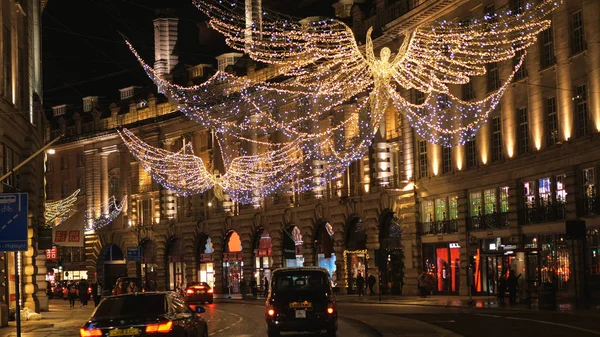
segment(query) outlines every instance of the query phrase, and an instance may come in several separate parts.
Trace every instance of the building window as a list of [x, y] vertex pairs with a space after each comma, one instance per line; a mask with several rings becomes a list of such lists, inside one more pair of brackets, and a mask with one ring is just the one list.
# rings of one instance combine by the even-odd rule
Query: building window
[[492, 120], [492, 161], [497, 161], [502, 160], [503, 156], [502, 149], [501, 123], [500, 117], [494, 117]]
[[446, 199], [447, 198], [440, 198], [435, 200], [435, 220], [438, 221], [446, 220], [447, 216]]
[[66, 198], [70, 194], [68, 180], [66, 180], [62, 182], [61, 196], [62, 198]]
[[117, 175], [111, 175], [109, 179], [109, 196], [113, 196], [118, 200], [120, 200], [119, 191], [119, 176]]
[[462, 87], [463, 100], [467, 101], [472, 100], [475, 98], [475, 93], [472, 86], [472, 83], [471, 78], [468, 83], [465, 83]]
[[423, 212], [421, 217], [423, 222], [432, 222], [434, 221], [433, 216], [434, 206], [434, 202], [431, 200], [425, 200], [424, 202], [423, 200], [422, 208]]
[[566, 202], [566, 194], [567, 196], [565, 184], [566, 179], [566, 175], [562, 174], [564, 175], [557, 175], [556, 178], [556, 196], [557, 202], [561, 202], [564, 203]]
[[542, 50], [541, 61], [541, 68], [543, 69], [554, 65], [556, 61], [555, 56], [553, 42], [553, 31], [552, 27], [547, 28], [549, 29], [544, 30], [541, 34], [541, 46]]
[[547, 142], [549, 146], [554, 145], [558, 142], [558, 117], [557, 112], [556, 97], [553, 97], [546, 99], [547, 127]]
[[577, 125], [578, 129], [578, 136], [582, 137], [588, 134], [588, 117], [587, 94], [586, 85], [576, 86], [576, 95], [575, 99], [576, 103]]
[[525, 204], [526, 208], [534, 208], [536, 204], [535, 187], [535, 182], [531, 181], [530, 182], [526, 182], [525, 181], [524, 186]]
[[[13, 150], [4, 144], [3, 149], [4, 156], [2, 165], [3, 167], [2, 173], [4, 174], [10, 172], [15, 166], [15, 164], [19, 161], [15, 158], [17, 157]], [[16, 181], [16, 175], [12, 174], [0, 183], [2, 183], [11, 187], [16, 187], [17, 182]]]
[[419, 161], [420, 177], [423, 178], [428, 176], [428, 168], [427, 147], [427, 142], [425, 141], [419, 141], [418, 146], [419, 144]]
[[124, 88], [119, 90], [120, 92], [120, 99], [122, 100], [130, 98], [134, 96], [134, 87], [127, 87], [129, 88]]
[[139, 203], [141, 209], [139, 213], [140, 215], [139, 223], [142, 225], [152, 225], [152, 200], [150, 199], [144, 199]]
[[53, 192], [52, 183], [50, 182], [46, 182], [46, 198], [49, 200], [53, 200]]
[[3, 92], [4, 96], [7, 101], [12, 102], [12, 49], [11, 30], [7, 27], [3, 27], [3, 48], [4, 76], [4, 84]]
[[477, 155], [476, 150], [475, 137], [474, 137], [469, 141], [467, 141], [465, 145], [466, 147], [467, 164], [467, 168], [472, 168], [477, 166]]
[[584, 199], [585, 198], [587, 199], [595, 197], [595, 179], [594, 168], [588, 168], [582, 170], [582, 183]]
[[523, 154], [528, 152], [529, 147], [528, 134], [528, 117], [527, 108], [520, 108], [517, 113], [519, 121], [518, 147], [519, 154]]
[[484, 191], [484, 206], [485, 214], [492, 214], [496, 213], [496, 189], [488, 189]]
[[77, 185], [81, 195], [85, 194], [85, 178], [80, 176], [77, 180]]
[[470, 216], [481, 216], [482, 214], [482, 199], [481, 192], [471, 192], [470, 195]]
[[442, 147], [443, 167], [442, 173], [448, 173], [452, 171], [452, 148], [450, 147]]
[[[526, 58], [524, 58], [522, 63], [520, 67], [517, 71], [514, 76], [514, 81], [518, 81], [527, 77], [527, 69]], [[515, 53], [515, 57], [513, 59], [513, 66], [516, 67], [519, 63], [521, 59], [525, 52], [524, 50], [519, 50]]]
[[491, 63], [486, 64], [487, 73], [487, 91], [490, 92], [496, 90], [500, 87], [500, 81], [499, 79], [498, 64], [495, 62]]
[[61, 170], [65, 170], [69, 168], [68, 162], [68, 158], [67, 158], [63, 156], [62, 158], [61, 156], [60, 162]]
[[543, 178], [538, 180], [538, 196], [540, 201], [540, 205], [548, 205], [552, 203], [551, 192], [551, 187], [550, 178]]
[[449, 219], [454, 220], [458, 219], [458, 198], [457, 196], [453, 196], [448, 199], [449, 213]]
[[584, 36], [583, 17], [581, 10], [576, 12], [572, 14], [572, 45], [571, 43], [572, 50], [572, 54], [577, 54], [584, 51], [586, 49]]
[[29, 85], [24, 84], [28, 82], [27, 75], [27, 71], [28, 63], [27, 65], [28, 56], [24, 48], [19, 48], [18, 52], [19, 58], [19, 68], [18, 72], [20, 87], [19, 101], [19, 105], [26, 120], [30, 120], [29, 115]]
[[509, 210], [509, 203], [508, 199], [509, 195], [509, 187], [501, 187], [500, 190], [500, 209], [502, 213], [507, 213]]
[[416, 104], [420, 105], [424, 103], [425, 101], [425, 93], [415, 89], [414, 91], [415, 103]]
[[66, 105], [58, 105], [60, 106], [56, 106], [52, 107], [53, 111], [53, 116], [55, 117], [63, 115], [66, 113]]

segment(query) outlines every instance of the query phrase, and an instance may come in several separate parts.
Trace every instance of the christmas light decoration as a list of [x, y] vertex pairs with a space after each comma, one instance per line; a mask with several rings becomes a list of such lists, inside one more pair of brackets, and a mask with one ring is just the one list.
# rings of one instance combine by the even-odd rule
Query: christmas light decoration
[[[559, 5], [556, 1], [543, 0], [539, 5], [526, 5], [521, 13], [503, 12], [468, 22], [434, 21], [403, 33], [404, 39], [396, 54], [386, 47], [381, 49], [379, 59], [375, 56], [369, 28], [365, 47], [359, 47], [351, 29], [335, 19], [293, 21], [268, 11], [262, 12], [260, 24], [249, 25], [244, 4], [238, 0], [221, 0], [215, 6], [199, 0], [195, 5], [210, 17], [210, 26], [222, 33], [231, 47], [243, 51], [256, 61], [271, 64], [284, 81], [260, 82], [219, 72], [202, 84], [188, 87], [178, 86], [162, 78], [142, 60], [131, 44], [126, 42], [149, 76], [163, 93], [186, 115], [204, 127], [214, 130], [226, 170], [222, 175], [205, 166], [188, 143], [175, 152], [150, 146], [127, 130], [118, 131], [128, 148], [158, 183], [180, 195], [197, 194], [213, 187], [224, 198], [228, 197], [240, 203], [253, 203], [282, 188], [297, 192], [322, 189], [325, 182], [339, 176], [352, 161], [362, 158], [379, 128], [389, 103], [406, 116], [419, 135], [430, 142], [448, 146], [460, 144], [471, 139], [497, 105], [503, 93], [524, 60], [525, 52], [508, 78], [494, 91], [478, 101], [464, 101], [453, 95], [453, 86], [469, 83], [471, 77], [486, 75], [486, 64], [508, 60], [534, 43], [538, 34], [551, 24], [545, 17]], [[423, 104], [411, 104], [398, 91], [409, 89], [421, 91], [428, 97]], [[336, 115], [335, 109], [342, 104], [351, 104], [356, 113]]]
[[100, 216], [94, 216], [97, 210], [94, 208], [92, 208], [86, 212], [85, 219], [86, 224], [85, 229], [86, 232], [91, 232], [96, 231], [108, 225], [114, 221], [121, 213], [123, 209], [127, 202], [127, 196], [125, 195], [120, 202], [117, 202], [115, 196], [111, 196], [103, 207], [104, 212], [100, 212]]
[[51, 224], [55, 226], [60, 224], [69, 218], [72, 214], [72, 208], [77, 201], [77, 197], [80, 192], [80, 189], [77, 190], [67, 197], [56, 201], [50, 202], [45, 202], [45, 211], [44, 215], [46, 224]]

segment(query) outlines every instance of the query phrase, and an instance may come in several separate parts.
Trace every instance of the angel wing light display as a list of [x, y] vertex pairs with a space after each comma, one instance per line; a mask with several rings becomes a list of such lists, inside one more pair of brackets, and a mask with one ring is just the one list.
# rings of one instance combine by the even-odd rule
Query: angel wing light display
[[50, 202], [45, 202], [45, 211], [44, 215], [46, 224], [58, 225], [63, 222], [71, 216], [71, 211], [73, 211], [73, 207], [77, 201], [77, 197], [80, 192], [80, 189], [78, 189], [69, 196], [65, 198], [56, 201]]
[[[214, 187], [225, 192], [236, 202], [250, 203], [286, 186], [301, 191], [315, 188], [341, 174], [351, 162], [363, 157], [380, 126], [390, 103], [400, 114], [404, 114], [420, 136], [430, 142], [451, 147], [469, 141], [485, 122], [523, 62], [527, 48], [535, 42], [538, 34], [550, 26], [550, 21], [544, 18], [560, 4], [554, 0], [542, 0], [535, 5], [526, 5], [519, 13], [503, 12], [468, 22], [433, 21], [403, 33], [402, 44], [395, 54], [387, 47], [382, 48], [376, 58], [370, 28], [364, 46], [359, 46], [351, 29], [342, 22], [334, 19], [292, 20], [268, 11], [260, 11], [258, 23], [253, 12], [248, 16], [245, 4], [239, 0], [221, 0], [214, 4], [198, 0], [193, 3], [209, 17], [210, 26], [224, 35], [229, 46], [244, 52], [255, 61], [270, 64], [286, 80], [277, 82], [261, 82], [218, 72], [203, 84], [187, 87], [178, 86], [164, 79], [138, 55], [132, 45], [128, 45], [157, 86], [185, 115], [215, 132], [226, 169], [223, 175], [213, 174], [188, 144], [176, 153], [149, 146], [128, 130], [119, 131], [124, 142], [146, 170], [162, 185], [182, 195], [195, 194]], [[471, 77], [484, 75], [488, 64], [515, 58], [518, 52], [522, 52], [511, 73], [496, 90], [476, 101], [465, 101], [455, 96], [456, 86], [469, 83]], [[411, 88], [425, 94], [425, 102], [418, 104], [408, 101], [401, 92]], [[353, 113], [342, 112], [341, 105], [353, 105]]]

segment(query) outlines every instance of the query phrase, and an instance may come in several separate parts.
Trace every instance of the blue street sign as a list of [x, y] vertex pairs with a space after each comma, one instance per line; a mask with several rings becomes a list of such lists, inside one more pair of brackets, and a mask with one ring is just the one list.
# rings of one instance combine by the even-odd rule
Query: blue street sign
[[127, 260], [132, 261], [142, 261], [142, 247], [138, 246], [134, 246], [132, 247], [127, 247]]
[[27, 193], [5, 193], [0, 195], [0, 251], [27, 251], [28, 245], [27, 239], [28, 223], [28, 197]]

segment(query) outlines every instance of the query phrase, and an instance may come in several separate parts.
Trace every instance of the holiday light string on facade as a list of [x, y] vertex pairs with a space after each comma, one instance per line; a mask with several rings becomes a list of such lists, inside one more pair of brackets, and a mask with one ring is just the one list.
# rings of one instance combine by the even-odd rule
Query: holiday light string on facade
[[44, 215], [46, 224], [58, 225], [68, 219], [72, 215], [73, 207], [77, 201], [77, 197], [80, 192], [80, 189], [78, 189], [67, 197], [56, 201], [50, 202], [45, 202], [45, 211]]
[[103, 205], [103, 211], [101, 211], [99, 216], [94, 215], [97, 210], [93, 207], [86, 212], [85, 217], [85, 232], [91, 232], [96, 231], [108, 225], [114, 221], [121, 213], [123, 209], [127, 202], [127, 197], [128, 196], [124, 195], [121, 201], [117, 203], [116, 197], [112, 196], [107, 200], [106, 205]]

